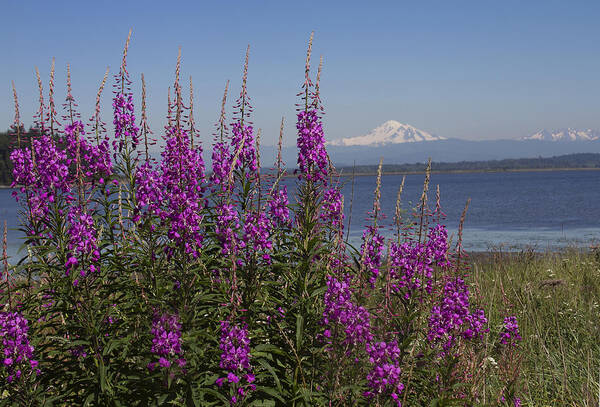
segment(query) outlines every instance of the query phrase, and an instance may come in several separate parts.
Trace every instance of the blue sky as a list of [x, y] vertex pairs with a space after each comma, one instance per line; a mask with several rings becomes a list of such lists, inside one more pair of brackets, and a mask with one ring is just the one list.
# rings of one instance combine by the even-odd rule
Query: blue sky
[[[322, 91], [326, 111], [325, 126], [327, 139], [361, 135], [391, 118], [441, 136], [474, 139], [514, 138], [528, 135], [540, 129], [570, 127], [600, 129], [600, 1], [484, 1], [362, 2], [212, 1], [180, 1], [176, 3], [137, 1], [64, 1], [46, 2], [3, 0], [3, 22], [0, 28], [0, 51], [4, 58], [0, 68], [0, 129], [6, 128], [13, 120], [11, 80], [16, 82], [23, 119], [28, 125], [38, 102], [34, 67], [38, 66], [46, 85], [52, 57], [56, 57], [57, 98], [63, 100], [67, 62], [71, 64], [74, 93], [84, 117], [91, 116], [95, 94], [107, 66], [116, 74], [127, 32], [133, 29], [128, 62], [138, 102], [140, 72], [144, 72], [148, 84], [150, 125], [157, 134], [163, 128], [167, 90], [173, 81], [178, 46], [183, 47], [182, 77], [194, 76], [196, 116], [204, 141], [208, 141], [219, 112], [224, 83], [230, 79], [233, 98], [239, 93], [243, 60], [247, 43], [251, 48], [248, 89], [255, 109], [253, 120], [263, 131], [265, 143], [274, 143], [282, 115], [286, 118], [286, 144], [294, 144], [294, 102], [302, 81], [306, 44], [311, 31], [315, 31], [313, 67], [317, 66], [319, 54], [324, 56]], [[110, 93], [105, 91], [103, 115], [110, 124]]]

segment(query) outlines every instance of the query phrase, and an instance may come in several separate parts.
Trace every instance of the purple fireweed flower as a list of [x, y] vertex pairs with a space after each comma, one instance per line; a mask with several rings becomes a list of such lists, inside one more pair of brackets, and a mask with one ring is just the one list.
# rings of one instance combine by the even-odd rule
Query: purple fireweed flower
[[490, 331], [485, 327], [488, 322], [483, 309], [479, 309], [469, 313], [466, 317], [466, 322], [468, 323], [462, 332], [462, 336], [467, 339], [481, 338], [484, 333]]
[[67, 232], [69, 238], [68, 243], [68, 247], [70, 254], [65, 265], [67, 274], [75, 267], [79, 264], [79, 260], [86, 259], [88, 266], [87, 270], [81, 270], [81, 277], [84, 277], [88, 271], [95, 271], [95, 266], [89, 263], [97, 262], [100, 257], [97, 245], [97, 232], [94, 225], [94, 220], [92, 216], [87, 213], [79, 206], [75, 206], [70, 208], [67, 216], [70, 226]]
[[113, 109], [114, 117], [113, 122], [115, 129], [115, 139], [113, 142], [113, 149], [120, 152], [128, 141], [131, 140], [132, 150], [136, 147], [139, 142], [139, 130], [136, 124], [136, 120], [134, 112], [133, 98], [131, 93], [123, 93], [119, 90], [115, 95], [113, 99]]
[[321, 121], [315, 109], [299, 112], [297, 116], [297, 126], [298, 134], [297, 142], [298, 152], [298, 164], [300, 171], [300, 177], [313, 182], [320, 182], [327, 183], [327, 179], [329, 163], [327, 152], [325, 148], [325, 141]]
[[238, 121], [232, 124], [232, 133], [231, 146], [232, 150], [231, 154], [232, 158], [232, 164], [235, 156], [237, 155], [237, 159], [235, 163], [235, 168], [244, 168], [248, 170], [245, 176], [249, 179], [257, 174], [257, 159], [253, 131], [253, 127], [248, 125], [243, 125]]
[[[229, 176], [231, 170], [232, 160], [228, 145], [223, 142], [218, 142], [213, 146], [212, 159], [212, 169], [213, 171], [210, 177], [211, 185], [220, 186], [221, 191], [225, 191], [228, 188]], [[214, 187], [215, 191], [218, 188]]]
[[429, 320], [429, 331], [427, 337], [429, 342], [433, 345], [440, 343], [445, 351], [451, 348], [459, 336], [469, 339], [480, 337], [481, 333], [486, 331], [484, 327], [487, 322], [483, 310], [477, 310], [472, 313], [469, 308], [469, 291], [467, 286], [463, 279], [457, 277], [449, 280], [445, 283], [439, 305], [433, 305]]
[[[221, 321], [221, 335], [219, 348], [222, 352], [219, 366], [223, 369], [227, 371], [227, 376], [216, 380], [217, 386], [222, 387], [225, 382], [228, 382], [235, 386], [239, 395], [243, 398], [246, 390], [253, 390], [257, 387], [251, 383], [256, 379], [251, 371], [250, 360], [250, 341], [248, 337], [248, 332], [246, 324], [238, 325], [233, 325], [227, 321]], [[237, 402], [237, 398], [236, 401], [232, 401], [233, 405]]]
[[159, 212], [163, 198], [163, 191], [161, 187], [161, 182], [160, 175], [157, 171], [153, 169], [151, 164], [147, 162], [138, 167], [135, 177], [137, 208], [137, 212], [142, 212], [146, 214], [156, 214]]
[[329, 339], [332, 335], [331, 331], [337, 332], [336, 325], [345, 333], [343, 344], [355, 346], [369, 342], [372, 338], [370, 320], [370, 313], [366, 308], [354, 304], [352, 300], [352, 290], [350, 286], [350, 278], [348, 275], [341, 281], [330, 275], [327, 279], [327, 289], [324, 295], [324, 304], [325, 308], [323, 315], [322, 324], [327, 327], [323, 335]]
[[[180, 358], [183, 354], [181, 332], [181, 326], [177, 315], [173, 314], [162, 314], [156, 313], [153, 320], [151, 331], [153, 336], [152, 343], [151, 352], [159, 357], [158, 364], [164, 368], [169, 368], [172, 364], [171, 360], [177, 360], [178, 365], [181, 365]], [[154, 363], [151, 370], [157, 365]]]
[[448, 235], [445, 226], [438, 224], [431, 228], [428, 233], [427, 249], [432, 260], [432, 262], [443, 268], [451, 266], [448, 256]]
[[433, 270], [431, 257], [427, 246], [418, 242], [407, 242], [400, 244], [393, 242], [390, 246], [390, 267], [391, 287], [396, 292], [401, 292], [406, 299], [410, 298], [416, 290], [423, 289], [430, 294], [432, 287], [432, 280]]
[[290, 221], [290, 212], [288, 207], [289, 203], [287, 191], [287, 186], [283, 186], [283, 188], [271, 191], [268, 203], [268, 211], [270, 219], [277, 225], [280, 226], [289, 225]]
[[196, 256], [202, 244], [203, 237], [202, 228], [203, 191], [204, 173], [205, 169], [201, 149], [191, 149], [189, 138], [184, 130], [178, 134], [174, 134], [169, 138], [162, 156], [161, 168], [162, 172], [160, 180], [163, 190], [163, 207], [160, 214], [162, 220], [168, 220], [169, 230], [167, 236], [177, 244], [184, 244], [186, 253]]
[[89, 178], [96, 176], [100, 178], [108, 176], [112, 173], [112, 164], [110, 156], [109, 146], [107, 140], [102, 140], [98, 145], [93, 145], [82, 137], [85, 133], [83, 124], [79, 121], [76, 121], [71, 124], [66, 126], [64, 130], [64, 141], [66, 145], [69, 158], [68, 163], [70, 164], [76, 161], [77, 154], [79, 154], [81, 166], [82, 175]]
[[382, 257], [384, 249], [384, 238], [378, 232], [376, 227], [372, 226], [368, 226], [366, 230], [363, 233], [363, 242], [361, 246], [361, 250], [364, 269], [370, 275], [369, 280], [371, 287], [375, 287], [375, 283], [379, 274], [379, 270], [382, 265]]
[[232, 325], [227, 321], [221, 321], [221, 336], [219, 348], [222, 351], [221, 356], [220, 367], [230, 372], [235, 372], [250, 369], [250, 361], [249, 363], [250, 351], [248, 333], [246, 325]]
[[337, 187], [326, 189], [323, 195], [322, 206], [322, 210], [320, 216], [320, 218], [324, 224], [329, 225], [334, 230], [339, 230], [343, 229], [343, 221], [344, 217], [343, 212], [343, 196], [341, 192]]
[[515, 316], [509, 316], [504, 318], [503, 328], [500, 333], [500, 343], [504, 345], [509, 345], [516, 346], [517, 344], [522, 338], [519, 333], [519, 326], [517, 320]]
[[[0, 359], [4, 368], [4, 372], [7, 374], [6, 381], [11, 382], [22, 377], [23, 372], [34, 372], [39, 375], [38, 363], [33, 357], [34, 347], [29, 343], [28, 332], [29, 328], [27, 319], [17, 312], [0, 312]], [[0, 375], [3, 369], [0, 366]]]
[[223, 255], [228, 255], [236, 252], [237, 248], [237, 240], [238, 242], [237, 234], [241, 227], [239, 222], [238, 213], [233, 205], [223, 204], [216, 208], [216, 219], [215, 232], [221, 244], [221, 251]]
[[413, 241], [400, 244], [393, 242], [390, 247], [390, 273], [392, 281], [391, 284], [393, 290], [402, 294], [407, 299], [411, 297], [415, 291], [423, 289], [426, 293], [430, 294], [432, 290], [432, 281], [434, 266], [443, 267], [441, 268], [449, 267], [450, 263], [448, 253], [447, 231], [443, 225], [437, 225], [429, 229], [428, 236], [428, 240], [424, 243]]
[[192, 148], [188, 135], [184, 130], [176, 133], [176, 129], [170, 129], [171, 135], [167, 140], [160, 165], [160, 170], [153, 169], [150, 163], [143, 164], [136, 172], [136, 191], [137, 205], [136, 212], [146, 215], [155, 214], [168, 227], [167, 234], [168, 238], [178, 246], [183, 247], [186, 253], [196, 257], [201, 247], [204, 236], [202, 227], [204, 203], [203, 195], [204, 191], [203, 183], [205, 170], [201, 148]]
[[[43, 218], [48, 212], [48, 204], [54, 202], [58, 193], [70, 191], [68, 162], [66, 153], [58, 148], [52, 137], [44, 134], [32, 140], [32, 151], [28, 148], [14, 150], [10, 156], [14, 166], [12, 188], [20, 186], [20, 192], [24, 194], [26, 189], [30, 189], [29, 202], [32, 217], [39, 219]], [[16, 191], [12, 195], [17, 197]]]
[[272, 242], [270, 238], [273, 227], [265, 212], [261, 212], [255, 213], [251, 213], [246, 217], [244, 225], [244, 232], [243, 239], [239, 242], [241, 247], [245, 247], [246, 244], [256, 252], [262, 252], [263, 259], [268, 262], [270, 261], [270, 256], [268, 252], [272, 249]]
[[401, 372], [400, 365], [400, 358], [401, 352], [396, 341], [388, 342], [377, 342], [373, 344], [367, 343], [366, 348], [369, 357], [369, 361], [372, 366], [372, 370], [367, 374], [367, 379], [370, 390], [364, 394], [368, 397], [374, 397], [378, 395], [388, 395], [401, 406], [398, 395], [402, 393], [404, 386], [400, 381], [400, 376]]

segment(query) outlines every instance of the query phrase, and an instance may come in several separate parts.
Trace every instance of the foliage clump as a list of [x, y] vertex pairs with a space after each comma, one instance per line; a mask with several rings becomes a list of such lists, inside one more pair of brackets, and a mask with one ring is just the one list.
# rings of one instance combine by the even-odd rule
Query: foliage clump
[[[220, 116], [212, 152], [212, 171], [207, 173], [194, 125], [192, 103], [183, 103], [179, 57], [160, 162], [154, 161], [148, 153], [149, 138], [143, 84], [142, 119], [138, 127], [126, 64], [128, 39], [119, 73], [115, 77], [113, 105], [114, 138], [103, 132], [98, 105], [87, 132], [79, 120], [69, 85], [63, 129], [58, 126], [52, 102], [49, 109], [40, 97], [39, 134], [19, 141], [11, 154], [18, 199], [23, 203], [22, 222], [28, 255], [7, 271], [1, 298], [6, 310], [0, 315], [3, 358], [0, 404], [45, 405], [299, 405], [462, 405], [519, 403], [517, 374], [499, 378], [492, 395], [481, 377], [495, 374], [484, 367], [490, 358], [502, 363], [519, 348], [518, 323], [508, 314], [501, 333], [493, 329], [468, 283], [461, 241], [451, 250], [439, 203], [432, 212], [427, 204], [428, 174], [416, 218], [401, 219], [401, 210], [396, 213], [396, 235], [386, 238], [379, 206], [381, 166], [375, 192], [374, 205], [359, 249], [344, 240], [344, 201], [338, 177], [326, 152], [318, 73], [315, 85], [310, 77], [311, 37], [297, 116], [298, 170], [293, 200], [289, 196], [281, 161], [265, 173], [260, 164], [260, 135], [250, 121], [252, 109], [247, 88], [248, 52], [244, 67], [242, 87], [232, 122], [226, 127], [225, 109]], [[17, 114], [15, 129], [22, 128]]]

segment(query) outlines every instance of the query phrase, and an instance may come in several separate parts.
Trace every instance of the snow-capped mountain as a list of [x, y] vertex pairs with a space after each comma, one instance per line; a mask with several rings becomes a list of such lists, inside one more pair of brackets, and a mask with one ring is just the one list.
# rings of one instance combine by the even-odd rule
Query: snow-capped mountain
[[395, 144], [428, 141], [446, 140], [442, 137], [436, 136], [414, 127], [394, 120], [390, 120], [377, 127], [365, 135], [334, 140], [328, 143], [330, 146], [372, 146], [370, 147], [383, 146], [389, 144]]
[[600, 131], [592, 130], [593, 129], [581, 130], [569, 128], [565, 129], [562, 129], [551, 131], [544, 129], [530, 136], [522, 138], [522, 140], [556, 141], [592, 141], [600, 139]]

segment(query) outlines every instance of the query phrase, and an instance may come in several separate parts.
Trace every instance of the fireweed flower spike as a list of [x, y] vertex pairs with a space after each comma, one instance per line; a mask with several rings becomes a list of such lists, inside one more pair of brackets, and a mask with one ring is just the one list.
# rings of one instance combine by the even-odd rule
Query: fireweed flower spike
[[268, 211], [271, 221], [275, 223], [275, 225], [280, 226], [289, 225], [290, 221], [289, 201], [288, 196], [287, 190], [287, 186], [284, 186], [280, 189], [276, 189], [271, 191], [270, 196], [268, 203]]
[[500, 333], [500, 344], [507, 345], [516, 346], [517, 344], [522, 338], [519, 333], [519, 326], [517, 320], [515, 316], [504, 317], [503, 327]]
[[448, 280], [444, 286], [440, 303], [432, 308], [429, 320], [429, 331], [427, 338], [432, 345], [441, 344], [444, 351], [449, 350], [454, 344], [460, 335], [466, 339], [472, 339], [478, 337], [483, 333], [487, 331], [485, 327], [487, 320], [482, 309], [470, 313], [469, 292], [467, 285], [463, 279], [457, 277]]
[[72, 125], [67, 125], [64, 130], [65, 138], [69, 160], [69, 164], [76, 161], [77, 154], [79, 154], [82, 173], [85, 177], [90, 178], [96, 177], [101, 178], [109, 176], [112, 172], [112, 165], [108, 141], [105, 139], [95, 145], [92, 144], [83, 138], [84, 134], [83, 125], [81, 121], [75, 121]]
[[401, 407], [399, 396], [404, 389], [404, 384], [400, 382], [401, 369], [400, 366], [400, 360], [401, 352], [396, 341], [388, 342], [378, 342], [366, 345], [366, 349], [369, 356], [369, 361], [372, 366], [372, 370], [368, 373], [367, 378], [368, 384], [371, 390], [367, 391], [364, 395], [370, 398], [385, 395], [393, 399], [397, 406]]
[[321, 182], [326, 185], [329, 164], [326, 150], [324, 145], [325, 141], [321, 121], [315, 109], [311, 109], [306, 111], [302, 111], [297, 114], [297, 122], [296, 126], [298, 131], [297, 145], [298, 149], [298, 164], [300, 172], [300, 177], [312, 182]]
[[[99, 261], [100, 255], [97, 245], [97, 232], [94, 225], [94, 219], [81, 207], [75, 206], [69, 209], [68, 218], [70, 226], [67, 232], [69, 237], [68, 246], [70, 254], [65, 265], [67, 275], [69, 275], [70, 271], [81, 263], [85, 263], [86, 268], [82, 268], [79, 276], [84, 277], [88, 272], [93, 272], [97, 270], [93, 263]], [[74, 285], [78, 283], [78, 278], [77, 276]]]
[[401, 244], [394, 242], [390, 245], [390, 266], [391, 286], [394, 291], [403, 293], [404, 298], [408, 299], [413, 295], [416, 290], [424, 289], [427, 294], [432, 293], [432, 279], [434, 266], [442, 268], [448, 268], [450, 264], [448, 253], [447, 231], [443, 225], [436, 225], [429, 230], [428, 235], [428, 239], [426, 243], [421, 243], [417, 241], [408, 241]]
[[327, 290], [324, 296], [324, 303], [325, 309], [323, 313], [323, 318], [321, 322], [325, 327], [324, 336], [330, 345], [339, 339], [332, 336], [339, 331], [335, 328], [339, 327], [345, 334], [342, 343], [347, 346], [351, 345], [354, 346], [370, 342], [372, 338], [370, 320], [370, 313], [366, 308], [356, 305], [352, 300], [352, 296], [353, 292], [350, 285], [351, 279], [348, 275], [340, 281], [334, 277], [329, 276], [327, 280]]
[[[70, 191], [68, 162], [66, 153], [58, 148], [54, 140], [49, 135], [43, 134], [32, 141], [32, 150], [26, 148], [13, 150], [11, 154], [11, 160], [14, 166], [12, 188], [20, 186], [20, 192], [24, 194], [26, 189], [32, 190], [28, 201], [33, 219], [42, 219], [48, 212], [48, 205], [56, 200], [58, 193], [66, 193]], [[13, 190], [13, 196], [17, 196], [17, 192]]]
[[363, 242], [361, 246], [363, 269], [369, 274], [369, 281], [372, 288], [375, 288], [375, 283], [379, 275], [380, 269], [382, 265], [382, 258], [384, 250], [384, 238], [378, 231], [377, 226], [368, 226], [363, 233]]
[[322, 206], [320, 217], [324, 224], [329, 225], [334, 230], [343, 229], [343, 222], [344, 218], [343, 209], [343, 196], [338, 187], [336, 187], [325, 190], [323, 195]]
[[38, 362], [33, 357], [34, 347], [30, 345], [28, 334], [29, 327], [28, 322], [19, 312], [0, 312], [0, 376], [10, 384], [19, 380], [33, 372], [39, 375]]
[[225, 112], [225, 107], [227, 96], [229, 81], [227, 81], [224, 92], [221, 105], [221, 113], [216, 127], [215, 140], [212, 153], [212, 173], [210, 179], [210, 183], [214, 185], [212, 189], [215, 190], [220, 186], [220, 188], [223, 192], [227, 190], [228, 182], [228, 177], [231, 170], [231, 164], [232, 156], [229, 149], [229, 145], [225, 141], [227, 130]]
[[[200, 147], [192, 150], [187, 132], [182, 130], [178, 133], [173, 128], [167, 141], [160, 166], [160, 172], [153, 169], [150, 163], [144, 163], [138, 170], [136, 174], [136, 197], [138, 201], [137, 213], [154, 214], [159, 216], [162, 222], [168, 225], [168, 237], [178, 247], [182, 247], [186, 253], [196, 257], [204, 239], [202, 224], [203, 195], [204, 191], [203, 183], [205, 169]], [[172, 254], [171, 248], [168, 254]]]
[[219, 349], [222, 351], [219, 366], [226, 371], [227, 376], [219, 378], [215, 382], [218, 387], [222, 387], [225, 383], [229, 382], [236, 390], [237, 396], [233, 396], [230, 401], [233, 406], [243, 400], [248, 391], [253, 391], [257, 387], [253, 384], [255, 377], [252, 373], [250, 362], [250, 341], [248, 337], [248, 330], [245, 324], [239, 325], [233, 325], [227, 321], [221, 321], [221, 335]]
[[136, 120], [134, 112], [133, 97], [130, 88], [131, 82], [126, 67], [126, 60], [129, 42], [131, 37], [131, 32], [130, 30], [124, 49], [122, 62], [119, 73], [115, 75], [116, 84], [112, 86], [115, 88], [113, 102], [113, 107], [114, 117], [113, 122], [115, 129], [115, 141], [113, 141], [113, 146], [114, 150], [121, 152], [125, 145], [131, 142], [131, 148], [135, 149], [139, 141], [139, 130], [136, 124]]
[[327, 179], [329, 164], [327, 153], [325, 147], [325, 142], [321, 120], [318, 112], [318, 108], [312, 105], [309, 99], [312, 93], [313, 84], [310, 78], [310, 61], [312, 50], [312, 42], [314, 33], [311, 33], [307, 53], [305, 71], [305, 81], [299, 94], [302, 100], [298, 106], [298, 110], [296, 126], [298, 133], [297, 139], [298, 155], [297, 161], [300, 172], [299, 177], [310, 182], [321, 182], [327, 185]]
[[150, 362], [147, 367], [151, 371], [158, 367], [167, 369], [175, 364], [181, 368], [186, 365], [186, 361], [183, 357], [181, 330], [181, 325], [177, 315], [164, 313], [164, 314], [156, 313], [153, 320], [151, 331], [153, 336], [152, 343], [151, 352], [158, 358], [158, 362]]
[[232, 155], [230, 172], [235, 169], [242, 168], [247, 171], [245, 176], [248, 180], [256, 178], [258, 169], [257, 154], [254, 137], [254, 130], [249, 119], [252, 109], [247, 89], [247, 80], [249, 53], [249, 45], [248, 47], [245, 60], [242, 82], [242, 89], [234, 107], [235, 120], [232, 124], [231, 153]]

